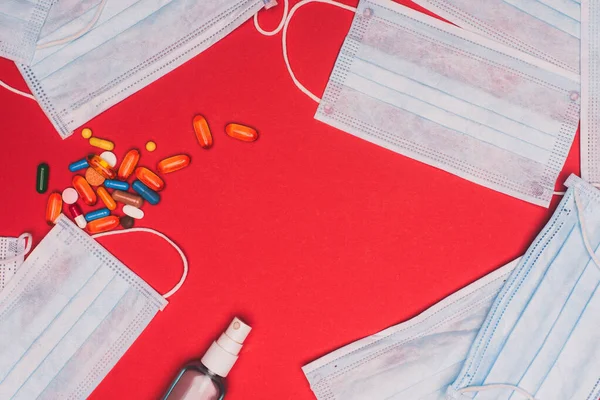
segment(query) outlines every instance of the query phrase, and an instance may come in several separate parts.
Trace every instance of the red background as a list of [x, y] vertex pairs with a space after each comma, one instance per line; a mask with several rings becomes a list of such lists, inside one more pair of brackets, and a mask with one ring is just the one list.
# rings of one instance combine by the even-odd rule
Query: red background
[[[185, 361], [200, 357], [236, 314], [254, 328], [230, 377], [228, 399], [314, 399], [300, 367], [343, 345], [410, 318], [451, 293], [522, 254], [549, 217], [558, 200], [548, 210], [490, 190], [369, 143], [312, 119], [317, 105], [297, 90], [287, 73], [281, 53], [281, 36], [263, 37], [249, 22], [191, 61], [86, 124], [100, 137], [115, 141], [118, 159], [133, 146], [143, 151], [140, 164], [154, 168], [160, 158], [183, 152], [192, 156], [191, 167], [166, 176], [166, 186], [159, 206], [144, 205], [146, 216], [137, 226], [151, 227], [167, 234], [183, 248], [191, 264], [188, 281], [154, 320], [92, 395], [91, 399], [158, 399]], [[33, 232], [35, 246], [49, 230], [44, 220], [47, 196], [35, 193], [35, 170], [40, 161], [50, 164], [50, 191], [61, 191], [70, 184], [69, 163], [85, 156], [92, 149], [78, 132], [63, 142], [36, 103], [0, 89], [2, 116], [0, 151], [1, 175], [0, 236], [17, 236], [23, 231]], [[329, 5], [313, 4], [304, 7], [293, 20], [289, 32], [290, 59], [299, 79], [320, 96], [354, 15]], [[174, 250], [155, 236], [134, 234], [103, 238], [99, 241], [159, 291], [165, 292], [178, 280], [182, 265]], [[214, 147], [207, 151], [198, 146], [190, 122], [197, 112], [207, 117], [214, 136]], [[223, 127], [231, 121], [256, 126], [261, 136], [255, 143], [239, 142], [225, 135]], [[1, 59], [0, 80], [27, 91], [14, 64]], [[277, 26], [283, 7], [261, 12], [262, 26], [268, 30]], [[559, 183], [578, 168], [578, 144], [576, 140]], [[143, 150], [147, 140], [155, 140], [159, 147], [153, 154]]]

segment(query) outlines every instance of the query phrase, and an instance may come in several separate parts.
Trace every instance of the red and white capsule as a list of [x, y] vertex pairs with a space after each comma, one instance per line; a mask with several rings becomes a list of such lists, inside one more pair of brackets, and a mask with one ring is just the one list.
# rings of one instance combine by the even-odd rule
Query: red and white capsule
[[84, 215], [82, 210], [78, 204], [74, 203], [69, 206], [69, 211], [72, 217], [79, 228], [83, 229], [87, 226], [87, 222]]

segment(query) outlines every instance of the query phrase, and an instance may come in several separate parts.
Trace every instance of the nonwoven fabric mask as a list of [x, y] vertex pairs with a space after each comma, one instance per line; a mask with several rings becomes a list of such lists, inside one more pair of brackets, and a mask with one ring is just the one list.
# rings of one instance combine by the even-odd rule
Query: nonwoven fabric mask
[[[34, 96], [62, 138], [69, 136], [79, 126], [168, 73], [200, 53], [224, 37], [263, 8], [266, 4], [261, 0], [63, 0], [51, 4], [36, 41], [36, 49], [29, 63], [17, 65]], [[0, 4], [0, 15], [15, 2], [9, 1]], [[31, 97], [4, 84], [9, 90]]]
[[17, 270], [23, 263], [25, 255], [30, 251], [32, 244], [32, 235], [25, 233], [17, 238], [5, 237], [0, 237], [0, 291], [2, 291], [6, 285], [15, 274]]
[[[318, 98], [301, 85], [290, 70], [293, 80], [301, 90], [319, 103], [315, 118], [332, 126], [398, 153], [428, 164], [489, 188], [547, 208], [552, 198], [557, 177], [563, 166], [579, 123], [580, 97], [579, 75], [545, 61], [392, 2], [381, 0], [362, 0], [358, 5], [352, 25], [339, 54], [322, 99]], [[289, 70], [286, 44], [287, 23], [283, 34], [284, 57]], [[312, 0], [297, 3], [290, 13], [287, 24], [297, 7]]]
[[103, 379], [159, 311], [163, 310], [167, 304], [167, 298], [176, 292], [184, 282], [188, 269], [187, 261], [182, 251], [169, 239], [161, 233], [145, 228], [106, 232], [95, 237], [132, 232], [147, 232], [159, 235], [176, 248], [184, 263], [184, 274], [175, 288], [162, 296], [62, 214], [53, 228], [32, 252], [13, 278], [0, 293], [0, 398], [16, 400], [47, 399], [85, 399]]
[[580, 59], [581, 5], [579, 0], [481, 0], [477, 1], [467, 0], [415, 0], [416, 3], [465, 29], [484, 36], [568, 70], [576, 74], [580, 72]]
[[445, 398], [446, 389], [457, 377], [472, 344], [498, 292], [519, 261], [515, 260], [453, 294], [412, 319], [341, 348], [303, 367], [304, 372], [317, 399], [322, 400], [441, 400]]

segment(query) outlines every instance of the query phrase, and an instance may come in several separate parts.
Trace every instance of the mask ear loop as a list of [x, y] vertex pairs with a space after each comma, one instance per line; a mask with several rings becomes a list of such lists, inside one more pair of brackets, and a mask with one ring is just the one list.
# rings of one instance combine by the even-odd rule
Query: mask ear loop
[[9, 263], [14, 261], [21, 257], [23, 257], [27, 254], [28, 254], [31, 249], [32, 245], [32, 235], [29, 233], [24, 233], [17, 238], [18, 241], [25, 240], [26, 242], [24, 250], [11, 257], [4, 259], [0, 259], [0, 263]]
[[167, 299], [177, 292], [181, 287], [184, 283], [187, 277], [189, 269], [188, 261], [185, 255], [180, 247], [164, 234], [153, 229], [139, 227], [141, 228], [131, 228], [123, 230], [105, 232], [97, 234], [90, 236], [95, 239], [100, 237], [107, 236], [136, 232], [143, 232], [150, 233], [156, 235], [160, 237], [169, 243], [179, 254], [182, 260], [183, 266], [183, 272], [181, 277], [178, 283], [169, 291], [163, 295], [162, 294], [163, 298]]
[[284, 25], [287, 19], [288, 12], [289, 6], [289, 0], [284, 0], [284, 9], [282, 18], [280, 22], [277, 27], [271, 31], [267, 31], [263, 29], [260, 25], [258, 21], [258, 12], [254, 16], [254, 26], [258, 32], [265, 36], [273, 36], [280, 32]]
[[509, 389], [514, 391], [524, 396], [529, 400], [536, 400], [532, 395], [520, 387], [508, 384], [488, 384], [490, 385], [474, 386], [468, 387], [457, 390], [460, 393], [468, 393], [484, 391], [495, 389]]

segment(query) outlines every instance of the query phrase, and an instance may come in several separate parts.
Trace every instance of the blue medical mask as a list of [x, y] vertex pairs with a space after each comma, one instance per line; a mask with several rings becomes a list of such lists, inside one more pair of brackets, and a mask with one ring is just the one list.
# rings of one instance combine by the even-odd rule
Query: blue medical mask
[[391, 150], [452, 173], [497, 191], [547, 207], [553, 195], [555, 183], [565, 161], [579, 122], [579, 84], [577, 75], [551, 64], [394, 3], [383, 0], [361, 0], [352, 25], [337, 60], [315, 118], [342, 130]]
[[[67, 137], [79, 126], [191, 59], [231, 32], [265, 6], [262, 0], [101, 0], [66, 0], [56, 2], [50, 10], [38, 41], [38, 47], [54, 43], [54, 45], [36, 50], [31, 65], [19, 65], [19, 69], [42, 108], [62, 137]], [[71, 37], [74, 32], [87, 32], [79, 37], [64, 44], [59, 44], [63, 38]], [[91, 28], [86, 29], [94, 18], [98, 18]]]
[[[571, 176], [565, 184], [569, 189], [550, 220], [530, 247], [498, 295], [475, 340], [461, 372], [448, 391], [450, 399], [500, 400], [513, 399], [574, 400], [597, 400], [600, 396], [600, 332], [598, 328], [600, 321], [600, 261], [596, 255], [600, 242], [600, 191], [579, 178]], [[510, 387], [518, 388], [521, 394], [514, 392]]]
[[580, 23], [581, 13], [579, 0], [415, 0], [416, 3], [465, 29], [484, 36], [568, 70], [574, 73], [579, 73], [580, 50], [579, 45], [581, 28]]
[[448, 386], [455, 380], [474, 340], [497, 294], [519, 260], [515, 260], [462, 289], [427, 310], [415, 318], [343, 347], [303, 367], [304, 372], [317, 399], [370, 400], [443, 400]]
[[[184, 275], [174, 289], [162, 296], [62, 214], [56, 225], [34, 250], [0, 294], [0, 399], [85, 399], [90, 394], [137, 338], [158, 312], [167, 305], [166, 299], [181, 286], [187, 273], [187, 262], [180, 249], [167, 239], [179, 252], [184, 262]], [[144, 228], [132, 228], [131, 230], [107, 232], [98, 236], [140, 231], [154, 233], [166, 239], [163, 234]]]

